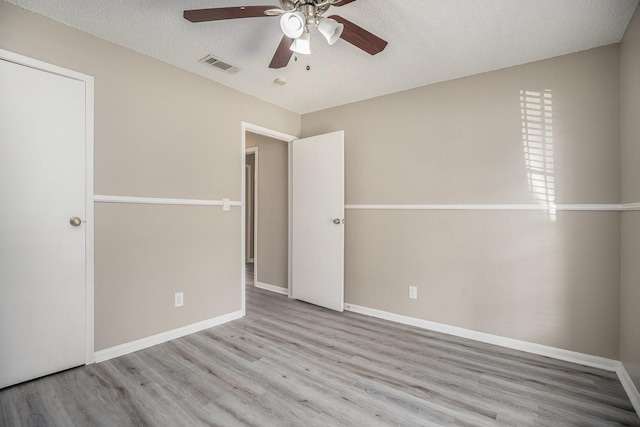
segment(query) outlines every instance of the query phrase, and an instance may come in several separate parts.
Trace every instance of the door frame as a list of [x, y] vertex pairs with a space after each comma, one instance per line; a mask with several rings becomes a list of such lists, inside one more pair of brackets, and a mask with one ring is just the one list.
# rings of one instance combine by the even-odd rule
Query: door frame
[[85, 228], [85, 333], [86, 345], [85, 360], [86, 364], [93, 363], [94, 357], [94, 205], [93, 201], [94, 195], [93, 181], [94, 175], [94, 78], [90, 76], [8, 51], [0, 49], [0, 59], [34, 69], [73, 79], [84, 83], [85, 87], [85, 216], [83, 220]]
[[[246, 282], [245, 277], [246, 249], [245, 245], [246, 239], [246, 186], [245, 177], [246, 155], [246, 133], [248, 132], [265, 136], [274, 139], [287, 142], [288, 160], [288, 259], [288, 297], [292, 297], [291, 263], [292, 255], [291, 249], [292, 199], [292, 144], [298, 137], [242, 121], [241, 126], [241, 154], [242, 158], [241, 163], [241, 202], [242, 206], [241, 225], [241, 299], [243, 316], [246, 315]], [[258, 280], [257, 279], [256, 269], [254, 272], [254, 281]], [[253, 260], [257, 259], [255, 254]], [[255, 248], [257, 254], [257, 244]], [[257, 232], [257, 226], [254, 231]]]

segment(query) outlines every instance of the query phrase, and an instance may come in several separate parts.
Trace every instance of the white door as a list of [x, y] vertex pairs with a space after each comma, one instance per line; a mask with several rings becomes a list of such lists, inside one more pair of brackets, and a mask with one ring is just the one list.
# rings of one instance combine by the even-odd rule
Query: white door
[[344, 132], [340, 131], [333, 133], [296, 140], [292, 144], [292, 297], [301, 300], [338, 311], [343, 311], [344, 289]]
[[85, 270], [85, 224], [71, 226], [71, 217], [85, 218], [85, 115], [85, 82], [28, 67], [0, 59], [0, 388], [86, 363]]

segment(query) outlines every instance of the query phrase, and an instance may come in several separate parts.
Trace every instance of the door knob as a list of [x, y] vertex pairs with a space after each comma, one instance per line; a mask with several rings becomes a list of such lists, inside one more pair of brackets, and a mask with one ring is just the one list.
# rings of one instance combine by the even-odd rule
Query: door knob
[[80, 218], [76, 217], [71, 217], [73, 218], [70, 218], [69, 222], [73, 227], [77, 227], [81, 225], [82, 221]]
[[333, 221], [334, 224], [339, 225], [341, 222], [342, 221], [338, 218], [335, 218]]

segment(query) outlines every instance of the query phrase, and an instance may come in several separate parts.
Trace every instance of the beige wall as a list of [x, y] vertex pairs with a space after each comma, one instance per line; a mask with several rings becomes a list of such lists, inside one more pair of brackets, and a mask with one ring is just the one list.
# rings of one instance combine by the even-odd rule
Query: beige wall
[[247, 132], [246, 139], [246, 147], [258, 147], [258, 216], [257, 239], [257, 269], [254, 280], [261, 283], [288, 289], [288, 143], [261, 135]]
[[[547, 201], [563, 204], [618, 204], [620, 198], [619, 101], [619, 47], [615, 45], [412, 90], [306, 115], [302, 118], [303, 136], [345, 129], [346, 204], [535, 204]], [[555, 215], [544, 212], [510, 211], [397, 211], [347, 210], [345, 285], [346, 302], [484, 332], [615, 359], [619, 356], [620, 213], [614, 212], [559, 212]], [[542, 154], [548, 164], [543, 185], [534, 177], [534, 158], [525, 158], [527, 148], [529, 154]], [[541, 123], [532, 118], [540, 112], [522, 111], [522, 91], [526, 91], [525, 109], [535, 110], [538, 100], [547, 108]], [[533, 153], [539, 137], [535, 124], [541, 125], [549, 144], [543, 152]], [[408, 285], [418, 286], [418, 300], [408, 300]]]
[[[225, 197], [239, 201], [241, 197], [242, 154], [241, 149], [241, 122], [245, 121], [294, 135], [300, 134], [300, 116], [145, 56], [0, 1], [0, 48], [87, 74], [95, 77], [95, 194], [106, 195], [220, 200]], [[215, 207], [186, 207], [95, 204], [95, 349], [100, 350], [241, 309], [240, 207], [233, 207], [230, 213]], [[173, 308], [174, 292], [185, 292], [185, 306], [179, 309]]]
[[547, 157], [554, 159], [555, 203], [619, 203], [620, 193], [619, 116], [619, 54], [617, 44], [598, 49], [420, 88], [302, 116], [304, 137], [344, 128], [346, 141], [346, 199], [348, 204], [391, 203], [534, 203], [535, 199], [528, 186], [526, 165], [524, 157], [520, 91], [552, 92], [552, 153]]
[[[638, 117], [640, 110], [640, 10], [638, 8], [626, 32], [621, 45], [621, 140], [622, 162], [622, 203], [640, 203], [640, 121]], [[622, 212], [622, 250], [621, 321], [621, 360], [639, 390], [640, 388], [640, 265], [638, 261], [640, 254], [640, 211]]]
[[[354, 210], [347, 213], [345, 300], [350, 303], [492, 334], [616, 359], [618, 344], [618, 267], [620, 222], [618, 213], [561, 212], [553, 223], [545, 212], [476, 211], [371, 211]], [[418, 286], [418, 300], [408, 300], [408, 285]]]

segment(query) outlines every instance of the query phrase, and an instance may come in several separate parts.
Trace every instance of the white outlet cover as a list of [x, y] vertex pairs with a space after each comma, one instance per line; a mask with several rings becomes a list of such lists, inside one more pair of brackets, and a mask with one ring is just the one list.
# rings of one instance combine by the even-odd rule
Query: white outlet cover
[[180, 292], [175, 294], [175, 307], [179, 307], [183, 306], [184, 302], [184, 296], [183, 292]]
[[412, 299], [417, 299], [417, 287], [415, 286], [409, 286], [409, 298]]

